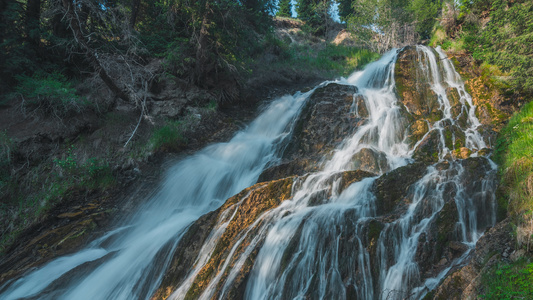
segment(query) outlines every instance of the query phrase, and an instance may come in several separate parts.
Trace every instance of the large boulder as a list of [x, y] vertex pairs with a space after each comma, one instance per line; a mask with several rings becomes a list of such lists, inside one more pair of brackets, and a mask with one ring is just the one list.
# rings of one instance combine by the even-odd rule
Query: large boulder
[[332, 83], [318, 89], [312, 94], [303, 108], [297, 121], [290, 140], [283, 154], [280, 163], [266, 170], [260, 177], [259, 181], [265, 181], [282, 178], [293, 175], [300, 175], [317, 170], [321, 161], [330, 155], [332, 150], [341, 143], [343, 139], [350, 135], [364, 120], [361, 116], [367, 116], [366, 107], [360, 97], [354, 96], [358, 92], [356, 87]]

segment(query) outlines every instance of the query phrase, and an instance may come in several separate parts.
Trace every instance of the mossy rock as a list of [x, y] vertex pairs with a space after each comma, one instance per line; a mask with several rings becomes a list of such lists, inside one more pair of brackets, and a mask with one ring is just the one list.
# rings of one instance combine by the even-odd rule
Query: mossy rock
[[[239, 194], [240, 198], [235, 201], [236, 196], [229, 199], [226, 204], [217, 211], [222, 212], [231, 204], [242, 200], [233, 218], [220, 238], [209, 260], [198, 274], [186, 295], [186, 299], [195, 299], [200, 296], [214, 276], [220, 272], [224, 272], [224, 277], [226, 270], [221, 269], [227, 259], [231, 259], [234, 257], [228, 257], [230, 251], [238, 240], [242, 231], [249, 227], [263, 212], [272, 209], [276, 207], [291, 196], [293, 177], [256, 185], [246, 190], [249, 195], [242, 199], [242, 193]], [[242, 245], [235, 254], [239, 254], [243, 249]], [[242, 274], [239, 276], [246, 276], [246, 274]]]
[[401, 101], [408, 111], [419, 118], [433, 114], [438, 113], [439, 109], [438, 97], [431, 88], [429, 80], [422, 70], [418, 67], [419, 63], [416, 47], [406, 47], [398, 56], [395, 68], [395, 74], [396, 90]]
[[385, 154], [374, 150], [369, 148], [363, 148], [357, 153], [353, 155], [351, 160], [353, 169], [358, 169], [377, 174], [383, 173], [389, 171], [387, 159]]
[[298, 120], [295, 125], [291, 139], [283, 154], [283, 158], [291, 160], [297, 158], [303, 158], [317, 155], [322, 156], [333, 149], [346, 137], [353, 132], [354, 126], [354, 116], [351, 110], [355, 94], [357, 93], [357, 87], [342, 85], [332, 83], [316, 90], [307, 101], [303, 108]]
[[406, 197], [412, 184], [422, 178], [426, 172], [427, 163], [422, 162], [419, 162], [398, 168], [387, 173], [378, 178], [374, 183], [373, 188], [376, 197], [377, 215], [383, 215], [393, 212], [398, 204]]
[[439, 158], [438, 153], [439, 155], [440, 149], [440, 134], [438, 130], [432, 130], [429, 134], [425, 136], [425, 137], [415, 150], [413, 154], [413, 158], [417, 161], [432, 162], [437, 162]]

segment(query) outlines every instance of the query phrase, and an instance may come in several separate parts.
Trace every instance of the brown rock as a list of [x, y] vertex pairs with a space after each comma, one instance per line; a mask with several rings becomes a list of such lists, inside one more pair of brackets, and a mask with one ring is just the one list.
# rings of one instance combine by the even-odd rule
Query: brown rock
[[352, 157], [352, 161], [353, 169], [358, 169], [377, 174], [380, 174], [389, 171], [388, 165], [386, 157], [384, 153], [378, 152], [368, 148], [364, 148]]

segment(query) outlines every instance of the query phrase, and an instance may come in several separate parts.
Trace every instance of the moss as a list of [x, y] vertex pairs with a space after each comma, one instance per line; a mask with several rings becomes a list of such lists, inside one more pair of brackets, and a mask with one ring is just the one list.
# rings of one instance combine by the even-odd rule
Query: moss
[[371, 220], [368, 224], [368, 231], [367, 236], [369, 241], [373, 241], [372, 240], [376, 241], [379, 237], [384, 227], [384, 224], [376, 220]]
[[[262, 184], [258, 184], [242, 192], [228, 200], [220, 211], [228, 208], [228, 206], [241, 200], [246, 194], [250, 193], [248, 197], [240, 204], [235, 216], [227, 227], [214, 249], [209, 260], [204, 267], [198, 274], [186, 295], [185, 299], [197, 299], [205, 289], [209, 283], [211, 279], [217, 273], [226, 271], [220, 269], [227, 259], [233, 259], [227, 256], [237, 240], [241, 232], [247, 228], [265, 211], [273, 208], [277, 206], [283, 201], [290, 198], [292, 189], [293, 177], [283, 179], [270, 182], [266, 185]], [[242, 246], [237, 252], [242, 251]]]

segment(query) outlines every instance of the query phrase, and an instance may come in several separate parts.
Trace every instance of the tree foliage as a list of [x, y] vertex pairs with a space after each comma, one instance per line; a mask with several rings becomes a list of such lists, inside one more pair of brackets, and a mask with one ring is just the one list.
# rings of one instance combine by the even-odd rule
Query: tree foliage
[[371, 47], [380, 52], [386, 51], [392, 47], [399, 47], [416, 42], [412, 13], [409, 9], [409, 1], [405, 0], [354, 0], [352, 3], [352, 12], [347, 18], [348, 28], [356, 34]]
[[433, 28], [437, 18], [441, 9], [442, 3], [438, 0], [413, 0], [409, 3], [408, 10], [412, 15], [413, 20], [415, 24], [415, 29], [420, 39], [429, 39]]
[[291, 0], [280, 0], [278, 6], [278, 10], [276, 14], [276, 16], [283, 17], [292, 17], [292, 7]]
[[308, 28], [313, 34], [318, 35], [324, 35], [327, 33], [329, 24], [331, 24], [332, 21], [330, 13], [330, 8], [333, 2], [332, 0], [298, 0], [296, 7], [296, 11], [298, 15], [298, 18], [305, 22]]
[[[0, 5], [0, 73], [5, 90], [18, 83], [14, 74], [22, 74], [30, 77], [36, 72], [52, 74], [58, 72], [69, 78], [97, 74], [113, 93], [124, 100], [138, 102], [133, 95], [138, 94], [139, 87], [146, 86], [153, 77], [148, 71], [136, 76], [130, 76], [153, 58], [162, 57], [174, 76], [209, 89], [217, 89], [221, 99], [232, 98], [235, 94], [224, 92], [225, 88], [220, 88], [221, 82], [236, 80], [241, 62], [252, 56], [257, 49], [256, 34], [268, 31], [271, 25], [270, 18], [275, 2], [271, 0], [245, 0], [241, 1], [223, 0], [159, 0], [153, 1], [137, 0], [94, 1], [90, 0], [1, 0]], [[124, 83], [121, 76], [132, 79]]]
[[441, 10], [442, 3], [441, 0], [337, 0], [339, 7], [339, 15], [342, 20], [346, 22], [350, 30], [358, 35], [362, 41], [366, 42], [371, 47], [378, 51], [385, 51], [393, 47], [399, 47], [417, 42], [417, 41], [429, 38], [434, 25]]

